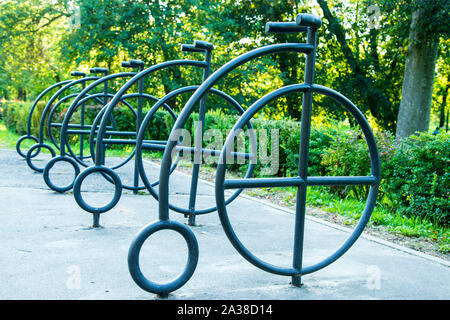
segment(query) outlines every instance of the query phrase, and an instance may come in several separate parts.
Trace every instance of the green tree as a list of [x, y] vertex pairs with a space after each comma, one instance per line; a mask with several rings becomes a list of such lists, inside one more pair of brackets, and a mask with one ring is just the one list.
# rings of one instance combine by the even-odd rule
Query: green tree
[[57, 43], [55, 41], [61, 30], [56, 23], [65, 19], [68, 15], [63, 4], [54, 3], [49, 0], [26, 0], [8, 1], [0, 2], [0, 69], [1, 73], [0, 80], [0, 88], [5, 96], [10, 97], [14, 92], [19, 100], [26, 100], [29, 95], [34, 95], [50, 83], [58, 80], [61, 74], [61, 70], [58, 65], [56, 50]]
[[369, 112], [380, 126], [394, 132], [399, 103], [399, 81], [402, 64], [401, 56], [399, 49], [402, 37], [391, 37], [391, 27], [397, 23], [395, 16], [389, 14], [382, 1], [349, 1], [347, 5], [334, 1], [317, 0], [325, 20], [327, 47], [340, 49], [330, 52], [337, 67], [341, 68], [333, 82], [335, 87], [350, 97], [363, 112]]
[[406, 61], [402, 86], [402, 97], [398, 115], [396, 138], [399, 139], [405, 138], [418, 131], [428, 131], [429, 127], [432, 97], [435, 74], [436, 62], [438, 57], [440, 38], [445, 35], [447, 38], [450, 33], [450, 28], [448, 22], [450, 19], [450, 2], [443, 0], [418, 0], [414, 1], [405, 1], [400, 4], [400, 15], [406, 16], [410, 22], [408, 47], [406, 57]]
[[[76, 4], [80, 6], [81, 19], [79, 27], [73, 29], [63, 40], [62, 53], [69, 63], [79, 64], [83, 63], [98, 64], [104, 64], [111, 69], [117, 69], [119, 61], [131, 58], [143, 60], [148, 66], [165, 61], [184, 58], [180, 48], [180, 43], [189, 43], [193, 41], [193, 33], [189, 34], [184, 32], [187, 25], [193, 21], [196, 14], [195, 1], [159, 1], [145, 0], [141, 1], [123, 0], [103, 0], [99, 1], [81, 0]], [[189, 79], [197, 79], [200, 73], [193, 75], [187, 72], [183, 73], [179, 68], [171, 68], [160, 72], [156, 78], [147, 81], [160, 79], [162, 88], [152, 85], [153, 93], [166, 94], [174, 89], [187, 83]], [[202, 26], [193, 24], [198, 29]]]

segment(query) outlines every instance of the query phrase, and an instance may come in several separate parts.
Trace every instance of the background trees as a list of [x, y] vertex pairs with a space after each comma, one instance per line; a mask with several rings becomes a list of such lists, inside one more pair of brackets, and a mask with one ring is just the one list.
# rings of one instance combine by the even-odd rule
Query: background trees
[[50, 83], [58, 80], [64, 72], [57, 55], [59, 50], [58, 44], [61, 34], [66, 30], [59, 23], [68, 16], [63, 3], [52, 3], [46, 0], [30, 0], [26, 1], [0, 1], [0, 96], [22, 100], [33, 97]]
[[[324, 27], [320, 28], [316, 81], [346, 94], [380, 128], [406, 136], [417, 130], [428, 131], [430, 118], [434, 125], [444, 126], [448, 112], [449, 70], [448, 38], [449, 2], [445, 0], [349, 0], [345, 1], [329, 0], [306, 1], [258, 0], [247, 1], [233, 0], [159, 0], [73, 0], [0, 0], [0, 95], [10, 99], [32, 99], [42, 88], [55, 81], [67, 78], [70, 71], [75, 68], [85, 70], [93, 66], [105, 66], [115, 72], [120, 70], [120, 61], [132, 58], [144, 60], [149, 65], [172, 59], [185, 58], [178, 45], [200, 38], [214, 43], [213, 63], [216, 68], [243, 52], [264, 44], [300, 40], [302, 35], [268, 35], [263, 32], [266, 21], [292, 21], [298, 12], [312, 12], [324, 17]], [[226, 79], [220, 85], [228, 92], [247, 105], [271, 89], [303, 80], [303, 60], [293, 53], [281, 56], [264, 58], [252, 65], [240, 68], [234, 76]], [[166, 93], [201, 76], [188, 70], [172, 69], [159, 76], [160, 84], [156, 89]], [[274, 105], [271, 116], [299, 119], [301, 111], [296, 96]], [[340, 119], [345, 117], [328, 102], [318, 102], [319, 113]]]
[[[435, 0], [420, 0], [416, 1], [402, 3], [399, 7], [405, 16], [411, 16], [410, 22], [408, 42], [408, 47], [406, 55], [406, 62], [402, 86], [402, 97], [398, 115], [397, 134], [397, 138], [404, 138], [409, 136], [416, 131], [427, 131], [429, 127], [429, 123], [436, 65], [441, 37], [450, 35], [450, 27], [448, 23], [450, 16], [450, 3], [447, 1]], [[444, 101], [446, 98], [444, 89], [443, 95]]]

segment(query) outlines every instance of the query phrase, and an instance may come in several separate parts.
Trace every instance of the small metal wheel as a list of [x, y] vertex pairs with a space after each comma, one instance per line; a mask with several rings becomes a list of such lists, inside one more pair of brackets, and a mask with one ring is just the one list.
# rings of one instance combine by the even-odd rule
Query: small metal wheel
[[64, 162], [68, 163], [73, 167], [74, 171], [74, 177], [78, 176], [80, 172], [80, 168], [76, 161], [66, 156], [59, 156], [51, 159], [50, 160], [45, 167], [43, 173], [43, 177], [46, 184], [53, 190], [62, 193], [72, 189], [74, 183], [74, 179], [72, 179], [70, 183], [68, 185], [62, 186], [58, 186], [51, 181], [50, 176], [50, 170], [52, 169], [56, 162]]
[[29, 167], [35, 171], [38, 172], [42, 173], [44, 170], [44, 168], [41, 168], [37, 166], [32, 163], [32, 160], [36, 155], [37, 152], [39, 154], [42, 148], [49, 150], [51, 154], [52, 158], [55, 157], [56, 154], [54, 150], [50, 145], [43, 143], [38, 143], [34, 145], [28, 150], [28, 151], [26, 155], [26, 161]]
[[[194, 234], [189, 228], [179, 222], [168, 220], [164, 220], [151, 223], [143, 227], [138, 233], [132, 242], [128, 254], [128, 266], [131, 276], [137, 285], [146, 291], [157, 294], [163, 297], [167, 297], [169, 293], [176, 290], [184, 285], [192, 276], [197, 266], [199, 255], [198, 243]], [[186, 242], [188, 250], [188, 257], [186, 265], [183, 272], [178, 277], [172, 281], [167, 283], [158, 283], [148, 280], [141, 271], [139, 258], [141, 249], [145, 241], [153, 234], [162, 230], [172, 230], [179, 233], [183, 237]]]
[[[19, 155], [24, 158], [26, 158], [26, 153], [22, 151], [21, 147], [20, 147], [24, 140], [32, 140], [36, 143], [39, 143], [39, 140], [35, 137], [31, 135], [25, 135], [21, 137], [20, 137], [16, 143], [16, 150]], [[31, 159], [39, 154], [39, 152], [37, 149], [35, 153], [30, 155]]]
[[[94, 227], [98, 227], [99, 215], [104, 212], [108, 211], [114, 207], [118, 202], [120, 200], [122, 188], [122, 184], [120, 179], [118, 175], [111, 169], [107, 167], [101, 165], [99, 166], [93, 166], [88, 168], [80, 173], [77, 177], [74, 182], [73, 189], [73, 193], [76, 201], [80, 207], [86, 211], [94, 214]], [[111, 201], [105, 205], [100, 207], [95, 207], [88, 204], [83, 198], [81, 194], [81, 186], [84, 180], [87, 176], [97, 172], [106, 175], [113, 181], [115, 189], [114, 195]]]

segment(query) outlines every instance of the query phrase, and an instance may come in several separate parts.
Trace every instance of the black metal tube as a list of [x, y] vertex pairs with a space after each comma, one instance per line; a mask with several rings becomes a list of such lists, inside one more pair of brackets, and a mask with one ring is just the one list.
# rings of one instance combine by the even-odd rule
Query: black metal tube
[[[106, 134], [109, 135], [132, 136], [135, 136], [136, 134], [135, 132], [123, 131], [116, 131], [112, 130], [110, 131], [106, 131]], [[83, 134], [89, 135], [91, 132], [91, 130], [78, 130], [74, 129], [72, 130], [66, 130], [66, 133], [69, 134]]]
[[335, 186], [356, 185], [375, 185], [378, 181], [375, 176], [332, 176], [326, 177], [308, 177], [306, 181], [308, 186]]
[[250, 188], [261, 188], [278, 187], [301, 186], [305, 185], [305, 181], [299, 177], [295, 177], [291, 178], [260, 178], [240, 179], [224, 180], [224, 189], [229, 189]]
[[[83, 127], [85, 123], [85, 103], [83, 102], [81, 106], [81, 109], [80, 114], [81, 112], [80, 118], [80, 122]], [[80, 158], [83, 158], [84, 144], [84, 137], [83, 133], [80, 137]], [[86, 86], [86, 84], [84, 81], [82, 88], [84, 90]]]
[[316, 29], [320, 27], [322, 23], [322, 22], [321, 18], [312, 14], [305, 13], [301, 13], [296, 16], [296, 23], [300, 26], [310, 27]]
[[[306, 198], [307, 185], [302, 185], [297, 188], [296, 213], [295, 217], [294, 238], [293, 261], [293, 269], [298, 270], [299, 271], [298, 275], [292, 276], [292, 285], [299, 287], [301, 286], [301, 275], [303, 255], [304, 226], [305, 220]], [[300, 139], [298, 176], [304, 180], [306, 180], [308, 175], [308, 168], [309, 146], [312, 108], [312, 92], [308, 90], [303, 95], [302, 113]], [[305, 72], [305, 84], [312, 85], [314, 81], [315, 53], [315, 49], [306, 55]], [[307, 43], [316, 48], [316, 29], [308, 29]]]
[[[92, 125], [70, 124], [67, 125], [68, 128], [79, 129], [91, 129], [92, 127]], [[50, 123], [50, 126], [53, 127], [62, 127], [62, 123]], [[112, 127], [110, 126], [106, 128], [108, 129], [112, 129]]]
[[294, 33], [307, 32], [308, 28], [307, 27], [298, 25], [296, 22], [267, 22], [265, 26], [265, 32], [268, 33]]
[[[138, 82], [138, 101], [136, 121], [136, 133], [135, 131], [136, 137], [139, 131], [142, 122], [143, 112], [142, 110], [143, 106], [143, 98], [144, 82], [144, 78], [140, 78]], [[138, 166], [137, 162], [138, 160], [136, 156], [135, 158], [134, 173], [134, 188], [135, 186], [134, 194], [135, 194], [139, 193], [137, 189], [139, 185], [139, 177]], [[130, 63], [139, 67], [139, 72], [143, 71], [144, 64], [142, 61], [134, 60], [130, 60]]]
[[[204, 130], [205, 122], [206, 105], [207, 95], [206, 93], [200, 101], [199, 111], [195, 141], [194, 150], [194, 161], [192, 171], [191, 184], [189, 196], [189, 208], [190, 212], [188, 220], [188, 225], [195, 225], [195, 207], [197, 191], [199, 171], [200, 169], [200, 164], [202, 156], [202, 151], [201, 153]], [[211, 56], [212, 44], [204, 42], [197, 41], [193, 44], [197, 47], [205, 49], [205, 62], [207, 66], [204, 70], [202, 82], [203, 82], [210, 76]]]

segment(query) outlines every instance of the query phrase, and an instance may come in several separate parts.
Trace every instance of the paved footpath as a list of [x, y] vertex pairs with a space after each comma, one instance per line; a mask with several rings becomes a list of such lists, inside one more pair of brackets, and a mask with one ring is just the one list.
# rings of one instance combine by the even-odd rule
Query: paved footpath
[[[101, 228], [91, 229], [92, 216], [79, 208], [71, 194], [59, 194], [48, 189], [43, 181], [41, 174], [33, 173], [13, 150], [0, 150], [0, 299], [155, 299], [155, 295], [143, 291], [131, 280], [127, 265], [128, 248], [134, 236], [141, 227], [157, 218], [157, 201], [147, 194], [136, 195], [125, 193], [116, 207], [101, 216]], [[289, 286], [290, 278], [267, 273], [251, 265], [237, 253], [228, 241], [221, 227], [217, 213], [198, 216], [198, 226], [192, 228], [199, 242], [200, 256], [198, 266], [190, 282], [170, 295], [170, 299], [405, 299], [450, 299], [450, 266], [448, 262], [368, 236], [363, 236], [340, 260], [317, 272], [303, 277], [303, 288]], [[229, 207], [231, 221], [242, 242], [258, 257], [270, 263], [287, 267], [291, 266], [294, 216], [291, 211], [246, 196], [237, 198]], [[156, 280], [165, 281], [165, 276], [181, 272], [185, 262], [184, 242], [177, 235], [167, 231], [155, 235], [144, 247], [141, 260], [144, 272]], [[308, 216], [306, 224], [305, 247], [305, 262], [309, 265], [327, 256], [349, 236], [347, 229]], [[175, 173], [170, 199], [179, 204], [187, 203], [187, 194], [181, 190], [189, 184], [189, 177], [180, 173]], [[205, 207], [214, 205], [213, 187], [209, 183], [201, 182], [198, 203]], [[111, 198], [110, 190], [94, 190], [94, 182], [92, 193], [99, 201]], [[177, 213], [171, 213], [171, 218], [185, 223], [185, 218]], [[157, 175], [157, 166], [147, 162], [148, 168]]]

